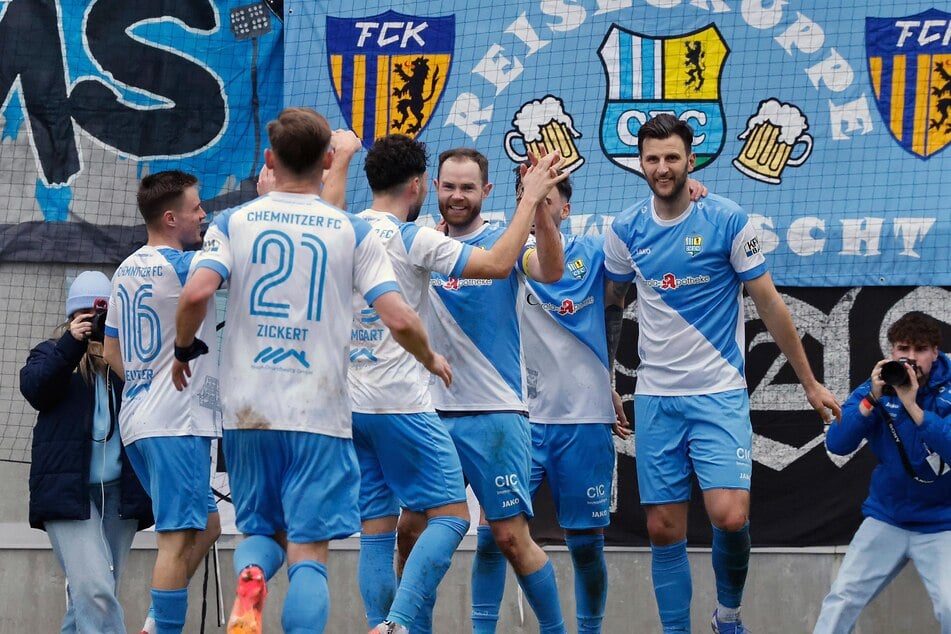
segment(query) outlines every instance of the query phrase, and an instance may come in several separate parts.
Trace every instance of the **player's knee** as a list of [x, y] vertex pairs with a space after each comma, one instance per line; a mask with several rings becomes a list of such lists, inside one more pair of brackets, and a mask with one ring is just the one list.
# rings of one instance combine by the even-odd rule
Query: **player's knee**
[[167, 563], [173, 560], [178, 561], [186, 561], [191, 550], [194, 546], [196, 542], [197, 530], [193, 529], [187, 529], [179, 531], [160, 532], [157, 541], [158, 550], [164, 561]]
[[491, 523], [491, 531], [497, 545], [506, 558], [512, 561], [518, 560], [526, 549], [530, 548], [533, 543], [527, 529], [527, 523], [524, 527], [519, 523], [512, 521], [503, 521]]
[[685, 527], [681, 525], [670, 516], [658, 513], [648, 514], [647, 523], [647, 527], [650, 540], [652, 544], [659, 546], [669, 545], [685, 539]]
[[204, 532], [205, 534], [205, 541], [212, 543], [220, 537], [221, 533], [221, 526], [219, 513], [209, 513], [208, 516], [206, 528]]
[[711, 517], [711, 523], [719, 529], [726, 532], [734, 532], [742, 530], [748, 521], [747, 513], [741, 509], [731, 509], [722, 513], [715, 517]]
[[508, 527], [502, 527], [497, 530], [494, 526], [492, 532], [499, 549], [508, 556], [515, 553], [519, 545], [519, 539], [515, 531]]

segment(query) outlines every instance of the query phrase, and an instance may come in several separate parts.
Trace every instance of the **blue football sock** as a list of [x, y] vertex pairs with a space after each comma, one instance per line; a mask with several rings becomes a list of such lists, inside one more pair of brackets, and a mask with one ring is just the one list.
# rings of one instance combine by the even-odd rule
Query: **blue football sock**
[[151, 593], [152, 606], [156, 628], [156, 634], [181, 634], [186, 623], [187, 607], [187, 588], [172, 590], [160, 590], [152, 588]]
[[718, 602], [727, 608], [738, 608], [741, 602], [747, 576], [751, 544], [749, 528], [749, 522], [741, 530], [733, 532], [729, 532], [713, 527], [712, 557], [712, 564], [716, 581]]
[[256, 565], [262, 569], [266, 580], [270, 580], [283, 564], [285, 556], [283, 548], [270, 537], [259, 535], [247, 536], [236, 548], [233, 557], [233, 564], [236, 576], [245, 568], [251, 565]]
[[430, 595], [425, 597], [413, 622], [411, 630], [412, 634], [433, 634], [433, 614], [437, 596], [435, 591]]
[[499, 618], [499, 611], [504, 591], [506, 576], [506, 559], [496, 543], [489, 526], [479, 526], [477, 530], [477, 547], [473, 563], [471, 581], [473, 634], [494, 634]]
[[564, 634], [566, 630], [563, 620], [553, 566], [549, 559], [542, 568], [535, 572], [525, 576], [518, 576], [518, 581], [524, 593], [538, 620], [541, 634]]
[[325, 565], [313, 560], [303, 560], [288, 568], [289, 586], [284, 602], [281, 622], [285, 634], [311, 634], [315, 632], [324, 632], [329, 614], [329, 605], [330, 599]]
[[664, 632], [690, 632], [690, 604], [692, 596], [692, 584], [685, 540], [666, 546], [656, 546], [652, 544], [652, 578], [661, 622]]
[[580, 535], [565, 535], [566, 543], [572, 558], [575, 576], [574, 580], [576, 604], [576, 615], [579, 634], [600, 633], [606, 604], [608, 575], [603, 550], [605, 536], [598, 534], [582, 534]]
[[414, 621], [421, 606], [427, 597], [435, 594], [436, 589], [451, 564], [452, 556], [468, 529], [469, 521], [453, 516], [432, 517], [414, 546], [405, 564], [399, 587], [386, 620], [409, 627]]
[[396, 542], [396, 531], [386, 533], [367, 535], [361, 534], [358, 568], [358, 583], [364, 603], [367, 620], [371, 628], [384, 621], [389, 611], [396, 593], [396, 578], [394, 570], [394, 550]]

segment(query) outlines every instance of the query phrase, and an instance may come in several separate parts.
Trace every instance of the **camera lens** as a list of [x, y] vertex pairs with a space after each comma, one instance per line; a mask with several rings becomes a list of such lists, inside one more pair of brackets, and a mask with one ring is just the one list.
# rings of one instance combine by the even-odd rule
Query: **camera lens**
[[905, 385], [909, 381], [906, 368], [904, 364], [898, 361], [889, 361], [881, 367], [881, 378], [887, 385], [896, 386], [900, 386]]

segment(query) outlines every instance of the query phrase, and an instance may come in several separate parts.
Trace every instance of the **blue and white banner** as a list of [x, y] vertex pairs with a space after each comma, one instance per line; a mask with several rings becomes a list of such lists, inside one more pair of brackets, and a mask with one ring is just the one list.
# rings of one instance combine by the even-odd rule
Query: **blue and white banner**
[[114, 263], [122, 260], [145, 235], [135, 203], [136, 183], [147, 173], [174, 168], [198, 175], [207, 209], [218, 209], [255, 194], [255, 181], [266, 142], [263, 126], [283, 105], [283, 24], [278, 2], [238, 0], [171, 2], [160, 0], [0, 0], [0, 188], [5, 202], [0, 211], [0, 261]]
[[[698, 181], [741, 204], [755, 224], [775, 280], [785, 286], [945, 285], [951, 283], [951, 150], [951, 15], [927, 2], [711, 0], [601, 0], [354, 2], [288, 2], [285, 60], [285, 102], [311, 106], [327, 115], [335, 127], [352, 127], [367, 145], [385, 132], [403, 132], [427, 142], [433, 154], [457, 146], [474, 146], [488, 156], [495, 188], [485, 207], [504, 216], [514, 211], [513, 167], [531, 151], [558, 148], [568, 157], [575, 188], [569, 231], [601, 233], [617, 212], [650, 193], [639, 173], [636, 137], [639, 126], [658, 112], [672, 112], [694, 126]], [[357, 208], [370, 198], [361, 173], [355, 169], [348, 197]], [[438, 213], [432, 196], [423, 212], [434, 219]]]

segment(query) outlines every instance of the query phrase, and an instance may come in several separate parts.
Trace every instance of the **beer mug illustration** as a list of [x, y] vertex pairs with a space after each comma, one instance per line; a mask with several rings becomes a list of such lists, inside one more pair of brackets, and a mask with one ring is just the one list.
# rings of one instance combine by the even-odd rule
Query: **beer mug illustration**
[[[775, 99], [761, 101], [757, 114], [748, 120], [746, 128], [737, 138], [745, 142], [739, 154], [733, 161], [734, 167], [746, 175], [757, 180], [772, 184], [780, 184], [781, 174], [786, 166], [797, 167], [803, 164], [810, 156], [813, 145], [813, 138], [807, 133], [808, 121], [804, 114], [794, 104], [782, 103]], [[803, 147], [799, 156], [792, 157], [793, 149], [800, 143]]]
[[[523, 104], [514, 117], [512, 123], [515, 129], [506, 133], [504, 140], [505, 151], [511, 160], [521, 163], [527, 160], [529, 155], [539, 156], [543, 151], [548, 152], [558, 150], [565, 161], [563, 169], [571, 173], [585, 163], [574, 140], [583, 136], [574, 128], [572, 118], [565, 111], [562, 101], [553, 96], [549, 95], [540, 100], [536, 100]], [[514, 145], [520, 141], [524, 147], [524, 152], [519, 152]]]

